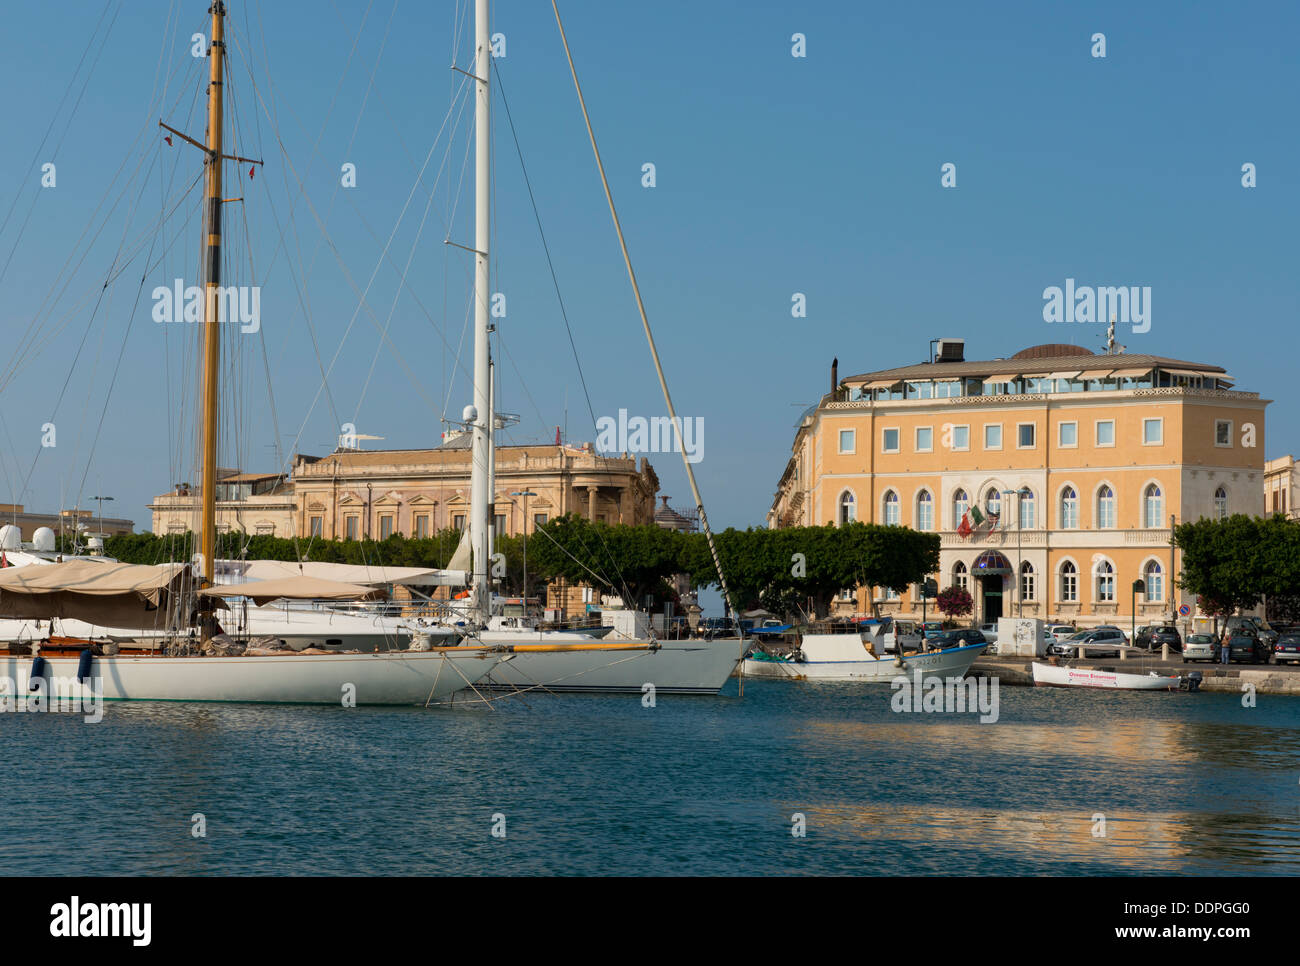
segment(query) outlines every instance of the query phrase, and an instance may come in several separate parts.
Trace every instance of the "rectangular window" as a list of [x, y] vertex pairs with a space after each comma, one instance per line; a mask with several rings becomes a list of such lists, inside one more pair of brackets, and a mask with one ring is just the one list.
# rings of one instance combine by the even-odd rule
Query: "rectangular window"
[[1073, 572], [1062, 572], [1061, 577], [1061, 600], [1065, 602], [1076, 602], [1078, 598], [1078, 587], [1077, 574]]
[[1002, 447], [1002, 429], [1001, 424], [986, 424], [984, 428], [984, 448], [987, 450], [1000, 450]]
[[323, 517], [319, 515], [312, 515], [309, 520], [309, 535], [313, 537], [321, 537], [323, 530]]
[[855, 451], [855, 430], [850, 429], [839, 431], [839, 452], [842, 454], [853, 454]]
[[393, 534], [394, 518], [392, 514], [380, 514], [380, 540], [386, 539]]
[[456, 514], [453, 518], [453, 528], [459, 531], [464, 531], [465, 527], [466, 516], [463, 514]]
[[1232, 435], [1233, 423], [1229, 420], [1216, 420], [1215, 425], [1215, 447], [1232, 447]]
[[1031, 601], [1035, 600], [1035, 580], [1033, 570], [1022, 571], [1021, 580], [1021, 600]]
[[895, 601], [900, 599], [900, 595], [898, 591], [892, 588], [885, 588], [884, 596], [884, 600]]
[[1144, 445], [1158, 445], [1163, 443], [1163, 418], [1148, 418], [1143, 420], [1143, 441]]
[[885, 453], [895, 453], [899, 452], [899, 429], [895, 428], [887, 428], [882, 430], [882, 451]]
[[494, 524], [495, 536], [499, 538], [506, 536], [506, 516], [502, 514], [496, 514], [494, 517]]
[[1058, 427], [1058, 445], [1062, 448], [1072, 448], [1077, 447], [1078, 439], [1078, 427], [1077, 422], [1061, 422]]
[[1096, 446], [1103, 447], [1115, 446], [1115, 425], [1113, 420], [1100, 420], [1095, 422], [1095, 440]]
[[1017, 425], [1017, 448], [1034, 448], [1036, 441], [1036, 426], [1032, 423]]
[[969, 425], [958, 425], [952, 427], [952, 449], [955, 451], [965, 451], [969, 450]]
[[426, 514], [420, 514], [415, 517], [415, 536], [420, 539], [428, 538], [429, 534], [429, 516]]
[[345, 531], [346, 539], [350, 540], [354, 540], [358, 539], [359, 525], [359, 516], [351, 515], [346, 518], [345, 525]]
[[917, 427], [915, 437], [915, 448], [916, 452], [932, 452], [933, 432], [932, 427]]
[[535, 530], [545, 525], [548, 520], [548, 515], [545, 513], [535, 513], [533, 516], [533, 529]]

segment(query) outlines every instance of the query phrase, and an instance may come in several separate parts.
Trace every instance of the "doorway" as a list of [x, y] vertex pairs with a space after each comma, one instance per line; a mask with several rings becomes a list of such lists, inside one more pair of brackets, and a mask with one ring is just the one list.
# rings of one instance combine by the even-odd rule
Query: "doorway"
[[995, 623], [1003, 614], [1003, 580], [1001, 575], [990, 574], [980, 577], [983, 619], [981, 623], [988, 624]]

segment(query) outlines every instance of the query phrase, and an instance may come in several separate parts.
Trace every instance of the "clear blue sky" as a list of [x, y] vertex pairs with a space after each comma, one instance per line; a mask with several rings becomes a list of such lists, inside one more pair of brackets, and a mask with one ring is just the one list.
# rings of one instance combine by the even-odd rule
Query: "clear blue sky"
[[[1042, 289], [1065, 283], [1146, 285], [1154, 290], [1151, 332], [1119, 334], [1129, 350], [1218, 363], [1270, 400], [1266, 455], [1300, 451], [1296, 419], [1297, 240], [1297, 5], [1290, 3], [911, 4], [567, 0], [561, 7], [679, 411], [705, 420], [705, 459], [695, 467], [716, 526], [760, 524], [788, 455], [796, 415], [826, 390], [833, 355], [844, 375], [923, 360], [931, 337], [964, 336], [969, 358], [1004, 356], [1038, 342], [1071, 341], [1099, 348], [1104, 327], [1044, 323]], [[343, 274], [365, 286], [461, 81], [447, 65], [470, 66], [457, 3], [440, 0], [291, 2], [227, 2], [241, 45], [231, 44], [242, 151], [268, 162], [226, 216], [241, 239], [246, 213], [262, 290], [262, 336], [242, 336], [226, 463], [257, 470], [276, 465], [264, 370], [272, 371], [280, 446], [317, 454], [332, 448], [343, 420], [397, 448], [431, 445], [469, 397], [454, 360], [465, 333], [467, 257], [442, 239], [471, 244], [472, 165], [461, 181], [467, 124], [436, 145], [424, 182], [450, 157], [407, 279], [429, 316], [405, 290], [395, 305], [387, 349], [368, 318]], [[88, 310], [123, 237], [135, 240], [172, 190], [199, 172], [192, 148], [159, 146], [157, 115], [201, 138], [199, 114], [189, 114], [207, 62], [189, 57], [189, 34], [206, 28], [206, 0], [11, 4], [4, 21], [5, 152], [0, 153], [0, 219], [17, 203], [0, 237], [0, 303], [7, 348], [0, 391], [1, 496], [40, 511], [112, 494], [110, 512], [149, 526], [145, 503], [175, 480], [193, 478], [191, 330], [150, 321], [152, 287], [195, 274], [197, 195], [168, 223], [169, 257], [150, 271], [133, 315], [143, 260], [132, 261], [92, 321]], [[661, 413], [663, 409], [548, 3], [500, 0], [492, 28], [508, 38], [500, 66], [597, 415]], [[571, 440], [595, 438], [500, 101], [496, 102], [496, 288], [507, 294], [500, 406], [524, 417], [504, 441], [550, 440], [565, 418]], [[101, 197], [113, 185], [129, 189], [52, 313], [40, 310]], [[85, 65], [43, 151], [36, 151], [105, 9], [91, 82], [73, 115]], [[427, 196], [417, 191], [390, 249], [398, 267], [410, 257]], [[367, 298], [382, 325], [397, 290], [397, 269], [381, 267]], [[652, 457], [667, 493], [686, 504], [685, 478], [675, 454]], [[54, 448], [42, 451], [24, 493], [19, 492], [67, 377]], [[11, 373], [14, 347], [35, 317], [40, 345]], [[300, 177], [338, 252], [322, 246], [315, 217], [296, 195]], [[311, 333], [326, 362], [342, 346], [324, 399]], [[168, 108], [150, 108], [161, 51]], [[336, 192], [342, 162], [356, 163], [358, 187]], [[40, 162], [57, 163], [57, 187], [39, 189]], [[248, 82], [247, 41], [252, 37], [261, 102]], [[792, 293], [807, 294], [808, 318], [791, 319]], [[657, 188], [640, 187], [642, 163], [657, 165]], [[939, 186], [944, 162], [957, 164], [957, 188]], [[807, 35], [807, 58], [791, 57], [792, 33]], [[1245, 162], [1257, 165], [1258, 188], [1240, 186]], [[1094, 32], [1106, 34], [1107, 58], [1090, 56]], [[248, 244], [232, 240], [231, 253], [246, 265]]]

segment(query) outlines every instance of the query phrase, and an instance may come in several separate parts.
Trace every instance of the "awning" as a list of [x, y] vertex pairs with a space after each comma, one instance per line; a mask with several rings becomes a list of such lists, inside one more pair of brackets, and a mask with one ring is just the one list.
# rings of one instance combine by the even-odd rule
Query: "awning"
[[1137, 367], [1113, 370], [1109, 375], [1114, 378], [1133, 377], [1137, 377], [1147, 375], [1153, 370], [1154, 366], [1148, 366], [1144, 367]]
[[1173, 376], [1178, 376], [1196, 378], [1217, 378], [1218, 374], [1201, 370], [1179, 369], [1175, 369], [1161, 368], [1160, 372]]
[[54, 618], [82, 620], [93, 624], [126, 628], [155, 627], [171, 596], [179, 594], [188, 572], [188, 565], [175, 563], [154, 566], [117, 563], [81, 558], [55, 564], [0, 569], [0, 617], [43, 620]]
[[1078, 378], [1083, 373], [1077, 370], [1075, 371], [1070, 371], [1054, 372], [1045, 377], [1050, 379], [1073, 380]]
[[206, 588], [198, 592], [204, 596], [222, 598], [249, 597], [258, 605], [281, 599], [304, 600], [366, 600], [383, 599], [386, 595], [376, 588], [304, 576], [296, 576], [278, 579], [255, 581]]
[[994, 376], [986, 378], [982, 381], [984, 386], [1003, 384], [1009, 383], [1020, 377], [1014, 374], [1007, 374], [1009, 375]]
[[877, 379], [865, 384], [861, 387], [862, 391], [887, 388], [900, 384], [904, 380], [899, 377], [894, 379]]
[[407, 567], [392, 567], [344, 564], [314, 561], [297, 562], [268, 560], [236, 561], [218, 560], [217, 574], [231, 574], [250, 581], [274, 580], [302, 576], [331, 581], [368, 586], [395, 585], [418, 586], [464, 586], [467, 582], [464, 570], [443, 570]]

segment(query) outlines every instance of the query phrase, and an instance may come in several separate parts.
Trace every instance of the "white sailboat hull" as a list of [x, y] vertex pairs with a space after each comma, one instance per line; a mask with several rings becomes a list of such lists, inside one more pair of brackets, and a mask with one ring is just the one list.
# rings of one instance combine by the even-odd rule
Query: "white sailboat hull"
[[746, 659], [741, 666], [742, 674], [748, 677], [790, 680], [887, 683], [901, 675], [911, 675], [919, 669], [924, 679], [963, 677], [985, 649], [985, 645], [976, 645], [902, 657], [902, 667], [892, 655], [879, 659], [868, 656], [861, 659], [818, 660], [816, 643], [806, 638], [803, 648], [805, 661]]
[[657, 693], [683, 693], [716, 694], [725, 684], [743, 655], [745, 646], [739, 639], [710, 641], [694, 640], [659, 642], [658, 648], [651, 648], [648, 642], [620, 643], [602, 647], [588, 639], [586, 643], [567, 646], [561, 642], [533, 645], [516, 643], [511, 658], [495, 667], [482, 685], [500, 690], [530, 689], [566, 692], [643, 692], [647, 684], [652, 685]]
[[1032, 670], [1035, 685], [1141, 690], [1177, 690], [1180, 686], [1180, 676], [1167, 676], [1154, 673], [1143, 674], [1111, 672], [1096, 669], [1046, 665], [1033, 661]]
[[[102, 688], [102, 700], [125, 700], [341, 704], [350, 695], [357, 705], [414, 705], [439, 700], [481, 679], [499, 663], [503, 655], [470, 649], [451, 649], [442, 651], [243, 657], [200, 657], [130, 656], [95, 657], [90, 673], [93, 688]], [[78, 657], [46, 657], [48, 692], [57, 697], [66, 692], [69, 697], [88, 697], [93, 694], [85, 682], [76, 682]], [[33, 657], [0, 655], [0, 671], [13, 695], [28, 695]]]

